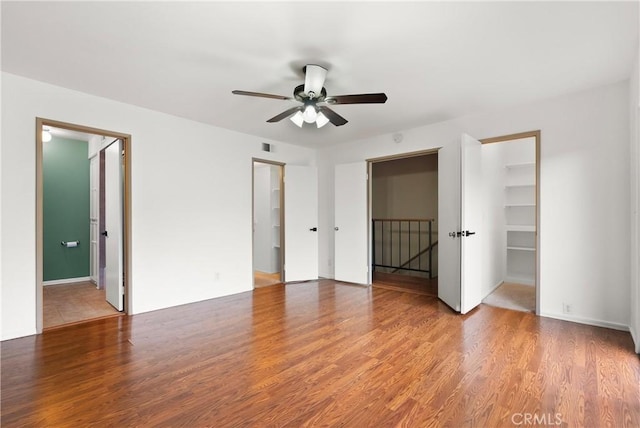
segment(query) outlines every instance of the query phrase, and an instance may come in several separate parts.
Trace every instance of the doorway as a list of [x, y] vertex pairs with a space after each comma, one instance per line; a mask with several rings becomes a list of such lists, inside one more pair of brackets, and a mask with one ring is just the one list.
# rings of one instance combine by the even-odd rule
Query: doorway
[[[129, 311], [130, 288], [126, 274], [130, 268], [130, 191], [129, 135], [45, 119], [36, 118], [36, 180], [37, 184], [36, 213], [37, 224], [36, 237], [37, 256], [36, 283], [37, 330], [40, 334], [43, 329], [108, 316], [119, 316], [122, 310]], [[104, 231], [104, 204], [97, 203], [101, 194], [104, 198], [104, 161], [106, 148], [114, 142], [118, 141], [116, 175], [119, 181], [114, 186], [120, 190], [120, 204], [115, 215], [120, 221], [121, 232], [118, 239], [120, 250], [114, 263], [121, 274], [114, 284], [122, 290], [126, 290], [128, 296], [122, 296], [123, 304], [115, 308], [108, 303], [106, 293], [114, 286], [105, 286], [103, 269], [106, 251], [99, 251], [104, 247], [106, 236], [98, 234], [100, 230]], [[73, 156], [79, 162], [76, 166], [65, 163]]]
[[253, 244], [253, 268], [254, 288], [279, 284], [283, 282], [284, 241], [283, 236], [284, 223], [283, 210], [283, 164], [254, 159], [252, 172], [253, 192], [252, 228]]
[[432, 296], [438, 296], [438, 152], [426, 152], [370, 161], [371, 241], [372, 286]]
[[539, 304], [538, 265], [539, 257], [538, 253], [539, 173], [539, 148], [540, 132], [537, 131], [482, 140], [482, 167], [484, 228], [486, 237], [483, 250], [483, 282], [484, 296], [483, 303], [490, 305], [514, 310], [538, 313]]

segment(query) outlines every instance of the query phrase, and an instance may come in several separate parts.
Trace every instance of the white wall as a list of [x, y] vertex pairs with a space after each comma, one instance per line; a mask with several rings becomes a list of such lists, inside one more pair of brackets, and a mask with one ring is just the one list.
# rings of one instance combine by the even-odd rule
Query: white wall
[[426, 218], [437, 219], [438, 210], [437, 191], [438, 186], [437, 175], [437, 154], [433, 154], [373, 163], [372, 168], [372, 216], [379, 218]]
[[[405, 131], [402, 143], [395, 144], [391, 134], [320, 149], [318, 155], [318, 165], [320, 169], [320, 272], [322, 276], [332, 277], [333, 235], [329, 231], [333, 230], [333, 165], [373, 158], [440, 147], [447, 152], [457, 149], [461, 133], [466, 132], [478, 139], [541, 129], [540, 226], [540, 308], [543, 315], [624, 329], [628, 329], [630, 313], [628, 301], [630, 296], [629, 235], [629, 81], [624, 81], [583, 92], [494, 112], [484, 113]], [[563, 315], [562, 302], [571, 303], [574, 314]], [[455, 170], [455, 165], [440, 163], [439, 171]], [[452, 160], [458, 157], [445, 156]]]
[[[2, 303], [2, 340], [36, 333], [35, 173], [35, 118], [39, 117], [131, 134], [132, 264], [131, 280], [133, 295], [131, 306], [133, 314], [244, 291], [252, 289], [251, 230], [251, 185], [252, 157], [308, 166], [316, 161], [312, 150], [229, 131], [106, 99], [3, 73], [2, 78], [2, 261], [1, 291]], [[260, 151], [262, 142], [273, 143], [274, 151], [270, 153]]]

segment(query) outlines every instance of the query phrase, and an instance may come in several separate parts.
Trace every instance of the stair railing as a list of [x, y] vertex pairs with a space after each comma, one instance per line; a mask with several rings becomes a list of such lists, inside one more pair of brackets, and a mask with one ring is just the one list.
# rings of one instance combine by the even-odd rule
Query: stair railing
[[375, 272], [377, 268], [393, 269], [392, 273], [402, 270], [427, 273], [429, 278], [433, 278], [433, 256], [434, 248], [438, 243], [432, 239], [434, 219], [408, 219], [396, 218], [392, 219], [372, 219], [372, 235], [374, 246], [372, 257], [372, 271]]

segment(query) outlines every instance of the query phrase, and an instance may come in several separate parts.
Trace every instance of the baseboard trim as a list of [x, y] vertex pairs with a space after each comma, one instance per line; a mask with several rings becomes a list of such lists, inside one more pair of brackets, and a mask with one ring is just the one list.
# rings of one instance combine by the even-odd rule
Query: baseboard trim
[[514, 277], [506, 277], [504, 281], [505, 282], [509, 283], [513, 283], [531, 286], [535, 286], [535, 280], [526, 278]]
[[495, 285], [491, 288], [489, 290], [484, 296], [482, 300], [483, 300], [493, 293], [496, 289], [500, 287], [506, 281], [501, 280]]
[[68, 284], [82, 282], [92, 281], [91, 277], [77, 277], [75, 278], [60, 279], [58, 280], [43, 281], [43, 286], [57, 285], [64, 284]]
[[635, 352], [640, 355], [640, 336], [636, 330], [633, 326], [630, 326], [629, 329], [630, 332], [635, 346]]
[[561, 314], [549, 313], [545, 312], [540, 314], [540, 316], [550, 318], [582, 324], [600, 327], [629, 332], [630, 330], [629, 326], [623, 324], [588, 318], [566, 315], [568, 314]]

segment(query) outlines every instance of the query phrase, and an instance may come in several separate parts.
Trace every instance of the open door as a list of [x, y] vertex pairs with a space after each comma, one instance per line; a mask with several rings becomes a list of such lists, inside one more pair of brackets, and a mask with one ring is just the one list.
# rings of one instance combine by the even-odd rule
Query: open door
[[438, 288], [438, 297], [455, 311], [466, 313], [478, 305], [482, 300], [481, 285], [481, 235], [480, 230], [482, 217], [481, 196], [481, 143], [467, 135], [463, 135], [459, 144], [453, 144], [438, 150], [439, 172], [438, 184], [439, 204], [439, 218], [438, 239], [439, 243]]
[[358, 162], [349, 164], [335, 165], [335, 238], [334, 242], [335, 264], [335, 275], [335, 280], [361, 284], [368, 284], [368, 261], [367, 228], [368, 224], [367, 207], [367, 162]]
[[467, 313], [481, 303], [482, 297], [482, 264], [481, 243], [482, 235], [480, 231], [482, 224], [482, 182], [481, 143], [468, 135], [463, 134], [461, 144], [461, 178], [460, 217], [461, 221], [460, 234], [461, 256], [460, 260], [461, 306], [461, 313]]
[[105, 247], [106, 258], [105, 271], [105, 289], [107, 302], [119, 311], [123, 311], [124, 305], [123, 260], [123, 182], [122, 155], [122, 140], [116, 140], [105, 149], [105, 228], [102, 232], [106, 242]]
[[312, 280], [318, 279], [318, 235], [317, 231], [318, 219], [317, 172], [316, 167], [285, 165], [284, 172], [284, 213], [285, 223], [284, 274], [285, 282]]
[[438, 278], [438, 298], [454, 310], [460, 313], [460, 244], [459, 240], [460, 222], [460, 156], [459, 144], [453, 143], [441, 148], [438, 152]]

